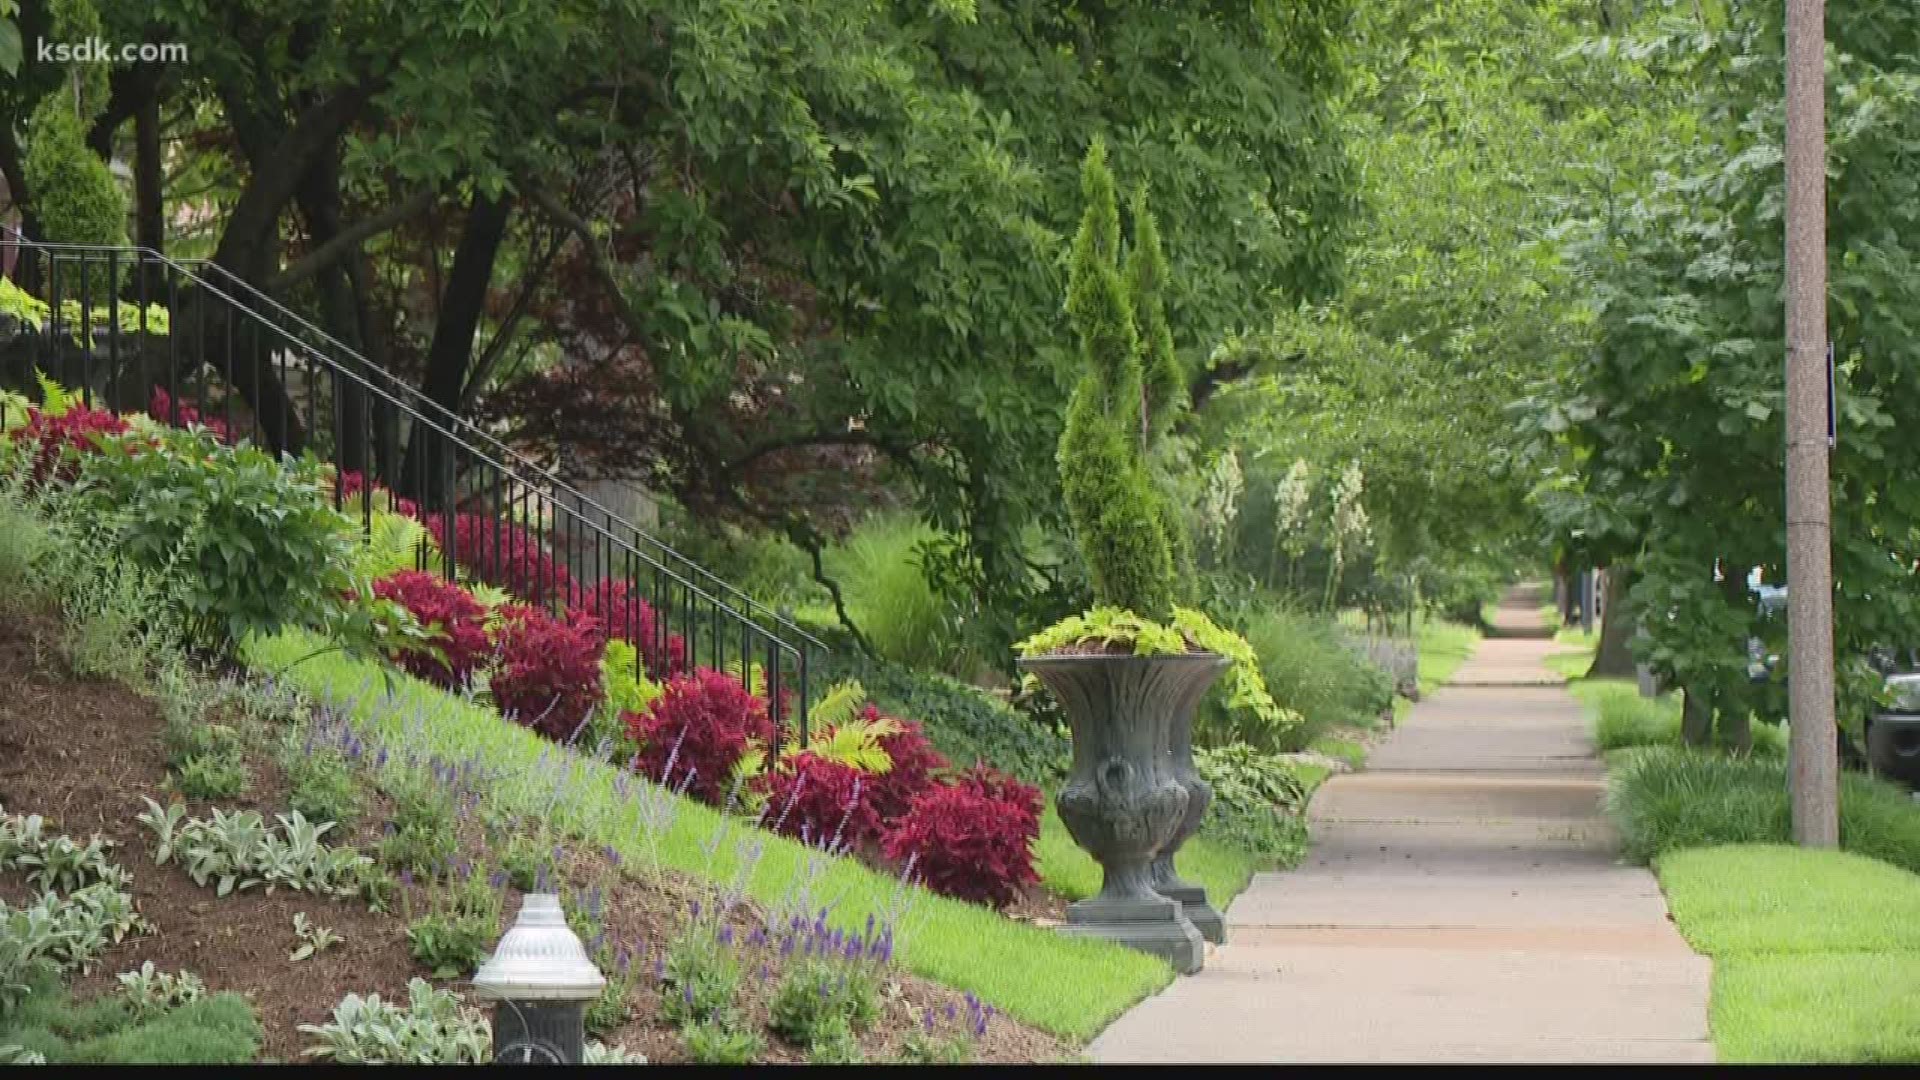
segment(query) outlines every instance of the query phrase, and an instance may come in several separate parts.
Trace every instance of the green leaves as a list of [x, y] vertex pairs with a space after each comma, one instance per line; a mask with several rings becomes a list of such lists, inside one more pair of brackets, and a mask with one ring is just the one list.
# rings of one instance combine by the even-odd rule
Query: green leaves
[[157, 429], [125, 435], [88, 460], [75, 493], [79, 499], [119, 516], [121, 551], [144, 567], [174, 572], [202, 643], [222, 648], [252, 632], [269, 633], [289, 625], [322, 626], [338, 620], [357, 557], [353, 523], [326, 504], [319, 464], [313, 459], [277, 461], [250, 445], [226, 447], [204, 430]]

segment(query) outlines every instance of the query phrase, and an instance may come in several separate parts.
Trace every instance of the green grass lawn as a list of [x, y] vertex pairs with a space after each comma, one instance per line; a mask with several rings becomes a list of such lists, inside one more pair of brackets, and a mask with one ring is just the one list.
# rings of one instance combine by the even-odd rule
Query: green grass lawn
[[1694, 948], [1714, 959], [1710, 1026], [1721, 1060], [1732, 1062], [1920, 1062], [1920, 876], [1865, 856], [1777, 845], [1736, 845], [1669, 852], [1654, 864], [1677, 927]]
[[[1593, 724], [1593, 736], [1597, 747], [1604, 752], [1644, 746], [1682, 746], [1680, 695], [1670, 692], [1654, 698], [1642, 697], [1636, 681], [1608, 678], [1591, 680], [1581, 679], [1572, 683], [1571, 691], [1586, 707]], [[1784, 725], [1756, 723], [1751, 727], [1754, 753], [1763, 756], [1784, 756], [1786, 733]]]
[[[983, 907], [907, 887], [850, 859], [833, 859], [791, 840], [765, 833], [691, 800], [679, 799], [641, 781], [624, 782], [629, 790], [650, 797], [623, 797], [615, 785], [623, 770], [559, 750], [554, 744], [482, 707], [382, 667], [331, 652], [315, 656], [321, 640], [296, 632], [245, 643], [245, 660], [341, 710], [356, 728], [403, 752], [430, 753], [455, 761], [476, 757], [500, 778], [486, 789], [487, 802], [507, 813], [540, 817], [593, 845], [612, 845], [626, 864], [674, 870], [738, 888], [764, 903], [796, 902], [812, 909], [832, 905], [831, 922], [859, 930], [869, 913], [884, 914], [910, 901], [910, 910], [896, 923], [900, 963], [919, 975], [957, 989], [972, 991], [1020, 1020], [1067, 1038], [1084, 1042], [1127, 1008], [1171, 981], [1172, 971], [1162, 960], [1096, 939], [1072, 938], [1006, 918]], [[1220, 869], [1229, 858], [1200, 843], [1185, 863], [1210, 889], [1244, 871]], [[392, 694], [383, 689], [385, 674], [392, 674]]]
[[[1036, 850], [1036, 868], [1049, 890], [1075, 901], [1096, 894], [1101, 886], [1101, 870], [1097, 862], [1072, 840], [1049, 797]], [[1253, 873], [1261, 867], [1261, 859], [1232, 845], [1215, 842], [1200, 834], [1190, 839], [1176, 855], [1176, 867], [1182, 878], [1204, 887], [1215, 909], [1221, 910], [1247, 886]]]

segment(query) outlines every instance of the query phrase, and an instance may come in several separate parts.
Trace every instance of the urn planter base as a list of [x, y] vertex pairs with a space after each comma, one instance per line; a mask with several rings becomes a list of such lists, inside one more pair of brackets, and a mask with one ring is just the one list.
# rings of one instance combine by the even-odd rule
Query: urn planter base
[[1167, 884], [1155, 884], [1155, 892], [1180, 904], [1183, 916], [1192, 923], [1206, 941], [1216, 944], [1225, 944], [1225, 927], [1223, 915], [1212, 907], [1203, 888], [1177, 880]]
[[1179, 975], [1193, 974], [1202, 968], [1204, 960], [1204, 940], [1200, 931], [1184, 915], [1180, 901], [1165, 898], [1141, 899], [1104, 899], [1096, 897], [1068, 905], [1066, 923], [1059, 928], [1061, 933], [1071, 936], [1099, 937], [1166, 959]]

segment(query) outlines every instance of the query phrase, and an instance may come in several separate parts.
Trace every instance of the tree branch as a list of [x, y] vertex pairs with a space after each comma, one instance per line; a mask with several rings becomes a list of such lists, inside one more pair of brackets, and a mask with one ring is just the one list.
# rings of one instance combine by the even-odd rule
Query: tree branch
[[376, 214], [343, 228], [272, 279], [265, 291], [278, 293], [327, 269], [356, 252], [363, 241], [389, 230], [431, 208], [435, 200], [435, 191], [422, 190]]

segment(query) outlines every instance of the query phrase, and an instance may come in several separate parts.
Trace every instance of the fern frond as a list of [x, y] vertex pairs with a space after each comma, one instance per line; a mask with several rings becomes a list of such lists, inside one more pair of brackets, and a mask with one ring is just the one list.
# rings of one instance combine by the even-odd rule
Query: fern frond
[[872, 720], [856, 717], [840, 725], [816, 729], [806, 749], [817, 757], [872, 774], [884, 774], [892, 768], [893, 760], [880, 741], [903, 730], [899, 722], [892, 718], [882, 716]]
[[41, 371], [35, 368], [35, 378], [43, 394], [42, 413], [50, 417], [57, 418], [63, 416], [72, 409], [77, 396]]
[[869, 697], [858, 680], [847, 680], [829, 687], [808, 713], [810, 727], [816, 730], [839, 727], [856, 719]]

